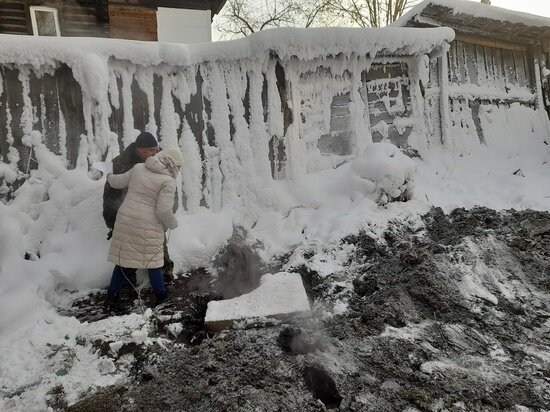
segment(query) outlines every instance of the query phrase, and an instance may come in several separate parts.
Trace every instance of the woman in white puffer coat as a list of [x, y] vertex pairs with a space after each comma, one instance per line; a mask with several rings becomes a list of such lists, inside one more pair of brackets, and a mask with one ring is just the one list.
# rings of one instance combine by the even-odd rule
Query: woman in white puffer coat
[[118, 189], [128, 188], [128, 192], [117, 214], [108, 257], [109, 261], [116, 264], [108, 291], [106, 306], [118, 304], [120, 290], [127, 279], [139, 269], [148, 269], [150, 282], [156, 295], [156, 305], [167, 299], [167, 292], [163, 278], [162, 267], [164, 263], [164, 232], [169, 229], [174, 229], [179, 225], [173, 213], [173, 205], [176, 189], [175, 179], [183, 163], [183, 157], [179, 148], [166, 149], [142, 163], [136, 165], [127, 173], [115, 175], [108, 175], [107, 179], [111, 187]]

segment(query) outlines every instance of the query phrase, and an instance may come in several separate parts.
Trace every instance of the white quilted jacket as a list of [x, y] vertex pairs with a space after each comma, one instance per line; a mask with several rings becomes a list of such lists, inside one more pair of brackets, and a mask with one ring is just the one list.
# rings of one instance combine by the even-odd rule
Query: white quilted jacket
[[123, 267], [139, 269], [150, 268], [161, 268], [164, 263], [164, 255], [163, 248], [165, 228], [176, 229], [178, 223], [173, 213], [173, 205], [176, 187], [175, 180], [163, 164], [155, 157], [149, 157], [145, 163], [137, 164], [127, 173], [108, 176], [108, 182], [115, 189], [129, 188], [124, 200], [118, 211], [109, 252], [108, 261]]

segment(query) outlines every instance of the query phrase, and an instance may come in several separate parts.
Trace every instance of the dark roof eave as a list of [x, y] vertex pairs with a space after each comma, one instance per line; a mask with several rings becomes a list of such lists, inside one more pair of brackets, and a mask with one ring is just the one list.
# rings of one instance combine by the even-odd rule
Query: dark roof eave
[[151, 8], [155, 9], [158, 7], [165, 7], [183, 9], [210, 10], [212, 15], [213, 16], [219, 13], [225, 4], [227, 0], [213, 0], [191, 1], [186, 2], [181, 0], [107, 0], [105, 3], [105, 10], [109, 4], [110, 5]]
[[211, 7], [212, 17], [220, 12], [224, 6], [227, 0], [217, 0], [215, 1], [211, 1]]

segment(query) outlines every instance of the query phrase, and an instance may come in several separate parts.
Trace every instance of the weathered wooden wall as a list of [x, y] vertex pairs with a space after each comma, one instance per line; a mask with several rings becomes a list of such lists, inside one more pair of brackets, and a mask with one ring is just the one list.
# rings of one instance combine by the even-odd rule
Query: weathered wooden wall
[[180, 8], [206, 10], [212, 10], [212, 16], [218, 13], [224, 2], [220, 0], [214, 1], [188, 0], [0, 0], [0, 33], [7, 34], [33, 35], [29, 6], [43, 6], [57, 9], [61, 35], [65, 37], [107, 37], [137, 40], [157, 41], [157, 25], [156, 12], [158, 7]]
[[157, 41], [157, 22], [156, 9], [151, 9], [140, 7], [131, 7], [115, 5], [109, 5], [109, 15], [111, 38], [147, 41]]
[[528, 59], [528, 51], [527, 47], [508, 45], [508, 48], [503, 42], [501, 47], [484, 45], [456, 40], [450, 44], [449, 61], [449, 82], [464, 85], [470, 84], [480, 86], [488, 86], [498, 88], [503, 92], [510, 94], [510, 99], [515, 99], [514, 94], [510, 89], [510, 85], [529, 91], [533, 90], [532, 60]]
[[[426, 112], [413, 113], [411, 91], [411, 80], [409, 74], [409, 64], [415, 64], [414, 59], [404, 58], [401, 60], [373, 62], [368, 69], [360, 72], [361, 84], [358, 91], [365, 108], [366, 116], [366, 125], [369, 129], [362, 132], [372, 135], [372, 142], [389, 141], [401, 148], [406, 148], [410, 145], [408, 139], [413, 130], [413, 125], [428, 121]], [[350, 90], [345, 93], [336, 95], [332, 98], [331, 109], [330, 130], [319, 139], [319, 148], [322, 154], [327, 155], [349, 156], [354, 154], [353, 142], [356, 138], [350, 109], [352, 101]], [[431, 83], [423, 86], [429, 87]], [[438, 106], [435, 111], [440, 111]], [[439, 130], [439, 124], [435, 126]]]
[[[308, 145], [315, 144], [311, 149], [335, 161], [326, 167], [355, 155], [357, 141], [379, 141], [386, 139], [401, 147], [406, 147], [414, 124], [424, 123], [424, 113], [412, 110], [410, 67], [415, 58], [405, 58], [370, 63], [358, 74], [359, 84], [353, 82], [348, 71], [336, 76], [328, 69], [313, 65], [314, 75], [289, 74], [282, 64], [275, 64], [276, 97], [269, 96], [267, 80], [264, 74], [261, 100], [264, 122], [269, 118], [270, 98], [276, 99], [281, 111], [281, 133], [272, 136], [269, 145], [269, 159], [273, 178], [282, 178], [288, 151], [285, 137], [290, 126], [297, 122], [302, 130], [297, 132], [297, 138], [308, 140]], [[38, 75], [30, 67], [0, 66], [3, 93], [0, 96], [0, 160], [13, 166], [14, 149], [20, 156], [16, 166], [20, 173], [19, 182], [10, 187], [15, 189], [37, 165], [30, 144], [23, 139], [32, 130], [40, 131], [44, 141], [50, 150], [64, 160], [68, 168], [75, 168], [83, 136], [90, 135], [90, 125], [86, 125], [85, 104], [80, 86], [67, 65], [61, 65]], [[172, 95], [175, 113], [181, 120], [185, 119], [193, 134], [204, 159], [205, 138], [209, 146], [215, 146], [214, 130], [211, 125], [211, 102], [202, 93], [201, 68], [197, 65], [194, 76], [196, 93], [192, 94], [188, 103], [183, 108], [180, 100]], [[151, 101], [134, 76], [131, 86], [133, 129], [145, 130], [151, 122]], [[125, 121], [122, 78], [116, 75], [117, 93], [110, 93], [110, 114], [107, 127], [118, 136], [119, 148], [123, 149]], [[163, 78], [155, 73], [151, 81], [154, 94], [154, 121], [159, 131], [163, 126], [161, 117], [163, 89]], [[310, 91], [302, 94], [298, 116], [291, 107], [292, 94], [315, 87], [326, 87], [332, 91], [322, 96]], [[352, 107], [352, 93], [357, 93], [356, 101], [364, 106], [364, 120], [364, 127], [353, 124]], [[249, 77], [243, 102], [244, 116], [250, 127], [250, 79]], [[311, 119], [321, 116], [322, 107], [329, 107], [330, 125], [311, 123]], [[230, 112], [229, 126], [232, 140], [235, 132], [235, 122]], [[306, 137], [310, 132], [323, 134]], [[94, 124], [94, 134], [98, 133], [98, 125]], [[181, 125], [176, 135], [181, 135]]]
[[108, 0], [2, 0], [0, 3], [0, 33], [7, 34], [14, 34], [33, 35], [29, 6], [40, 6], [51, 7], [57, 9], [61, 36], [72, 37], [86, 36], [89, 37], [110, 37], [109, 29], [107, 9]]
[[480, 112], [483, 105], [494, 105], [501, 106], [517, 103], [534, 108], [537, 102], [534, 67], [534, 56], [526, 46], [509, 43], [468, 39], [459, 36], [457, 40], [451, 43], [448, 56], [450, 112], [451, 128], [465, 129], [472, 134], [477, 134], [480, 141], [484, 142], [483, 129], [480, 123]]
[[32, 34], [32, 29], [28, 24], [28, 17], [26, 7], [25, 0], [8, 0], [4, 1], [0, 1], [0, 33], [9, 34]]

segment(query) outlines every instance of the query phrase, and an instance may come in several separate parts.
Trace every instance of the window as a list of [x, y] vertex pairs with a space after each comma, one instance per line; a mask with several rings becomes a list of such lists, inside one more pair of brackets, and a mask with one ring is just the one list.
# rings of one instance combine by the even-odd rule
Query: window
[[60, 36], [60, 32], [59, 25], [57, 9], [48, 7], [43, 7], [31, 6], [30, 10], [33, 32], [34, 36]]

